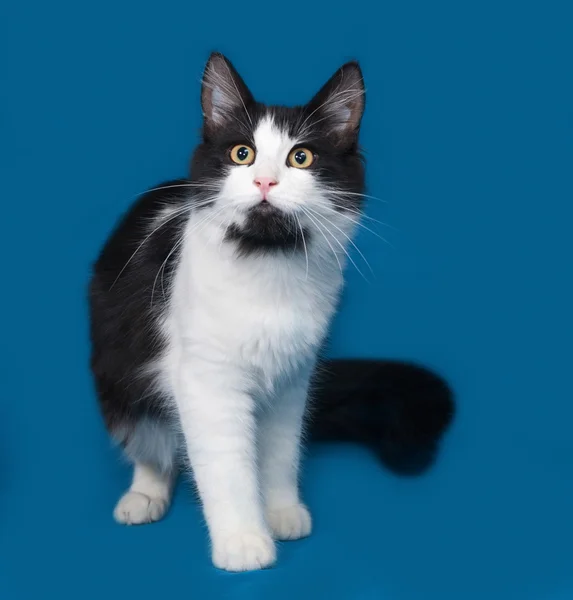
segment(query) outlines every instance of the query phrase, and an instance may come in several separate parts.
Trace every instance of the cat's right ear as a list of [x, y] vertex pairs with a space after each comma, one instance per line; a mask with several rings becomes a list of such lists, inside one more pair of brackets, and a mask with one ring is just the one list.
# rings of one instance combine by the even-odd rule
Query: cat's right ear
[[365, 105], [365, 92], [363, 76], [359, 64], [355, 61], [351, 61], [342, 66], [321, 89], [307, 106], [308, 119], [313, 116], [320, 122], [337, 144], [344, 146], [350, 145], [356, 142]]
[[229, 60], [221, 54], [216, 52], [211, 54], [206, 66], [203, 77], [201, 101], [204, 120], [204, 129], [207, 134], [227, 125], [231, 122], [249, 122], [249, 108], [254, 102], [253, 96], [242, 79]]

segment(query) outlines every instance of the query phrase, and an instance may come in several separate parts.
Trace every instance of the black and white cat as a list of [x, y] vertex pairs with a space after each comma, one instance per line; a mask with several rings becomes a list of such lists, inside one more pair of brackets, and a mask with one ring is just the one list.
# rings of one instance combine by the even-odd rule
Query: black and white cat
[[[213, 563], [232, 572], [266, 567], [276, 562], [275, 540], [298, 539], [311, 533], [311, 517], [299, 494], [298, 474], [307, 399], [321, 349], [342, 288], [347, 249], [361, 214], [364, 186], [364, 169], [357, 138], [364, 107], [364, 84], [358, 63], [345, 63], [306, 106], [291, 108], [265, 106], [256, 102], [228, 59], [215, 52], [206, 65], [202, 87], [203, 137], [193, 157], [190, 178], [169, 182], [148, 192], [134, 205], [111, 236], [96, 263], [90, 289], [92, 367], [106, 425], [134, 465], [133, 483], [114, 509], [115, 520], [129, 525], [160, 520], [169, 506], [174, 480], [181, 466], [189, 466], [199, 492], [212, 543]], [[439, 378], [418, 367], [393, 362], [331, 361], [312, 395], [309, 435], [318, 439], [360, 440], [371, 444], [390, 467], [401, 472], [420, 470], [431, 462], [437, 444], [453, 413], [449, 390]]]

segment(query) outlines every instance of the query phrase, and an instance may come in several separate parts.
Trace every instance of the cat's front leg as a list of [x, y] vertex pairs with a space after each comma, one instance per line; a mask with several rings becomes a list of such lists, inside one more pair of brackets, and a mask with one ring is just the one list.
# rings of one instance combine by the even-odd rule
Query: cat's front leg
[[193, 360], [184, 362], [181, 372], [177, 403], [190, 462], [201, 499], [212, 543], [212, 559], [215, 566], [230, 571], [245, 571], [268, 567], [276, 561], [275, 546], [265, 521], [259, 490], [255, 435], [254, 402], [250, 395], [241, 391], [241, 374], [234, 376], [229, 365], [219, 368], [206, 361]]
[[293, 540], [308, 536], [312, 528], [311, 516], [307, 508], [301, 501], [299, 493], [299, 470], [301, 450], [301, 436], [308, 391], [308, 374], [301, 377], [280, 394], [260, 417], [259, 428], [259, 454], [262, 490], [265, 503], [266, 518], [276, 540]]

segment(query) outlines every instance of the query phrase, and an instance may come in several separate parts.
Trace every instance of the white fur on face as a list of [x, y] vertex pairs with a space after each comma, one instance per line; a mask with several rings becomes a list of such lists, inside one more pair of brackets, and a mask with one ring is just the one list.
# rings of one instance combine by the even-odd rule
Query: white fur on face
[[[345, 238], [335, 228], [328, 224], [327, 219], [333, 220], [348, 234], [349, 222], [335, 213], [323, 187], [310, 169], [298, 169], [287, 165], [288, 154], [295, 148], [301, 145], [301, 141], [291, 137], [288, 132], [281, 129], [274, 122], [271, 115], [267, 115], [258, 124], [253, 135], [256, 155], [255, 162], [247, 166], [231, 166], [215, 204], [217, 208], [226, 207], [215, 221], [226, 227], [234, 222], [241, 224], [246, 212], [261, 201], [261, 195], [254, 182], [257, 177], [270, 177], [278, 182], [270, 191], [267, 200], [286, 213], [295, 214], [304, 226], [309, 229], [318, 229], [316, 218], [337, 237]], [[338, 247], [336, 241], [330, 236], [329, 241]], [[322, 215], [322, 221], [315, 213]]]
[[292, 212], [297, 210], [297, 204], [301, 203], [303, 199], [318, 195], [319, 191], [312, 175], [308, 170], [298, 169], [287, 166], [288, 153], [295, 147], [297, 140], [290, 137], [287, 132], [281, 130], [276, 126], [271, 117], [267, 116], [258, 125], [254, 133], [255, 150], [256, 154], [254, 164], [247, 166], [232, 166], [221, 192], [221, 200], [230, 204], [247, 209], [259, 203], [261, 199], [260, 193], [254, 182], [257, 177], [270, 177], [279, 183], [272, 188], [267, 200], [286, 212]]

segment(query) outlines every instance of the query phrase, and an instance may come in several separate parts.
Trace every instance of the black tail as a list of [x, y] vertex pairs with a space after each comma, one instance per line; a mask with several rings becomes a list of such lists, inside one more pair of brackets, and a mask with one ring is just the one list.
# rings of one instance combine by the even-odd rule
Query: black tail
[[388, 468], [397, 474], [410, 475], [419, 474], [431, 466], [436, 457], [441, 437], [451, 422], [454, 414], [454, 402], [452, 393], [446, 383], [436, 375], [421, 367], [411, 364], [394, 361], [362, 360], [332, 360], [325, 363], [316, 383], [310, 421], [310, 438], [319, 441], [349, 441], [365, 444], [373, 449]]

